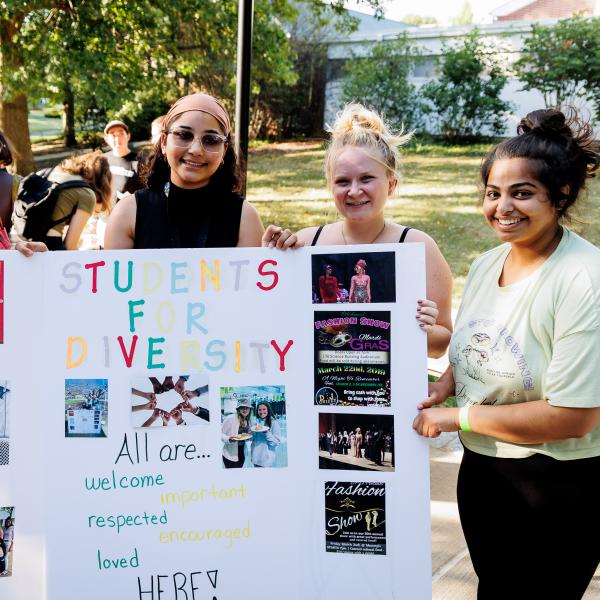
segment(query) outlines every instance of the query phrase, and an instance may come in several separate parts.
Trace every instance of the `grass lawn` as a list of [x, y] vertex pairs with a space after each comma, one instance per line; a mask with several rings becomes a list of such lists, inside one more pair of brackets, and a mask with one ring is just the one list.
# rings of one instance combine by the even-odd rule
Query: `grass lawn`
[[[478, 203], [478, 171], [481, 159], [489, 145], [477, 145], [454, 147], [424, 145], [406, 149], [403, 153], [403, 177], [395, 197], [388, 201], [386, 213], [388, 218], [425, 231], [435, 239], [449, 263], [455, 278], [454, 304], [457, 309], [470, 263], [479, 254], [497, 244], [495, 236], [483, 221]], [[261, 146], [252, 150], [249, 159], [248, 197], [257, 207], [265, 223], [275, 223], [296, 230], [307, 226], [336, 221], [336, 213], [326, 189], [322, 166], [325, 149], [317, 142], [294, 142]], [[588, 193], [579, 206], [570, 227], [600, 247], [600, 182], [592, 181]]]
[[47, 138], [53, 138], [61, 135], [63, 127], [61, 118], [55, 117], [47, 118], [41, 110], [34, 110], [29, 112], [29, 127], [32, 140]]

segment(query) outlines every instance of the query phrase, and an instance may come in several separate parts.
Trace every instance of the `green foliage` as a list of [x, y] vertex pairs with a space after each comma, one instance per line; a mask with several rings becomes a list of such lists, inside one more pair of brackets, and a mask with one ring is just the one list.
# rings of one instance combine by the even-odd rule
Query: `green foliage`
[[406, 34], [400, 34], [396, 40], [383, 43], [375, 43], [366, 57], [354, 56], [346, 63], [345, 70], [346, 76], [343, 87], [343, 101], [348, 102], [360, 102], [380, 112], [391, 125], [397, 129], [403, 128], [407, 130], [417, 128], [421, 121], [420, 106], [414, 85], [409, 82], [409, 76], [420, 55], [418, 48], [409, 41]]
[[417, 26], [428, 24], [437, 24], [437, 19], [432, 16], [424, 16], [416, 14], [407, 14], [400, 19], [404, 23]]
[[562, 20], [552, 26], [533, 25], [531, 35], [526, 38], [523, 46], [521, 58], [515, 63], [515, 70], [520, 80], [524, 82], [524, 89], [529, 90], [536, 89], [542, 93], [547, 107], [562, 105], [576, 105], [578, 99], [584, 98], [595, 103], [597, 115], [600, 119], [600, 18], [586, 18], [578, 16]]
[[462, 9], [456, 17], [452, 19], [452, 25], [467, 25], [472, 24], [473, 20], [473, 13], [470, 4], [469, 0], [465, 0]]
[[478, 31], [474, 30], [453, 47], [444, 46], [439, 78], [422, 86], [420, 92], [426, 101], [423, 110], [429, 116], [435, 130], [448, 140], [470, 139], [481, 136], [486, 131], [497, 136], [505, 131], [506, 124], [505, 114], [511, 107], [510, 103], [501, 99], [500, 95], [507, 81], [507, 77], [502, 65], [494, 51], [487, 48], [480, 38]]

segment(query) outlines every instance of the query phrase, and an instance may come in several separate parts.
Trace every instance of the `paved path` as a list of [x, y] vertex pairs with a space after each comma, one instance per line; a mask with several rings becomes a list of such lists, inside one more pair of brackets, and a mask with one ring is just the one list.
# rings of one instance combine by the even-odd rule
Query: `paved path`
[[[476, 600], [476, 579], [466, 547], [459, 520], [455, 494], [458, 469], [462, 454], [455, 436], [448, 436], [440, 442], [435, 442], [439, 447], [431, 446], [430, 451], [432, 543], [432, 579], [433, 587], [432, 600]], [[600, 568], [588, 588], [583, 600], [600, 600]], [[548, 600], [540, 598], [530, 600]]]

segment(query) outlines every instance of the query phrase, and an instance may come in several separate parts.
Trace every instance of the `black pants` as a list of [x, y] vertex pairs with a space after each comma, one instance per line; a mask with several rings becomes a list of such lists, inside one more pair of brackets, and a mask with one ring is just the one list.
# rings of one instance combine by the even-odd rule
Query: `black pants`
[[539, 454], [523, 459], [492, 458], [465, 449], [459, 473], [457, 493], [461, 522], [473, 564], [479, 579], [477, 600], [579, 600], [583, 595], [600, 561], [600, 457], [568, 461], [560, 461]]

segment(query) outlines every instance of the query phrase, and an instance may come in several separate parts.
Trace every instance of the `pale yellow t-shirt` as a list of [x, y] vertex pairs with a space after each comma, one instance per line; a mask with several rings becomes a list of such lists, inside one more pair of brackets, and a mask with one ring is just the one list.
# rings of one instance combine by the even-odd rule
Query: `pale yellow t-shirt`
[[[454, 374], [458, 404], [506, 404], [545, 399], [552, 405], [567, 407], [600, 407], [600, 250], [564, 227], [562, 238], [557, 248], [542, 266], [524, 280], [504, 287], [498, 286], [498, 280], [510, 248], [510, 244], [504, 244], [478, 257], [471, 266], [450, 346], [449, 355]], [[600, 425], [583, 438], [529, 445], [508, 443], [481, 434], [460, 432], [461, 439], [467, 448], [488, 456], [522, 458], [537, 452], [562, 460], [576, 459], [600, 455]]]

